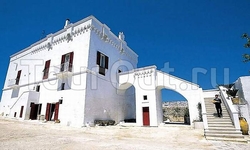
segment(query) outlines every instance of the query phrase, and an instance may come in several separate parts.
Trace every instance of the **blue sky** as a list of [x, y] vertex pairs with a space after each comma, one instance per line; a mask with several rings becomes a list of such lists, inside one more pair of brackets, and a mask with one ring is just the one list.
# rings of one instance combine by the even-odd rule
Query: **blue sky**
[[[9, 56], [29, 46], [40, 39], [43, 31], [47, 34], [54, 33], [64, 27], [65, 19], [69, 18], [72, 23], [76, 22], [90, 15], [94, 16], [103, 23], [107, 24], [116, 35], [122, 30], [125, 35], [125, 39], [128, 44], [139, 56], [138, 68], [151, 65], [156, 65], [158, 70], [168, 71], [174, 70], [171, 74], [189, 81], [193, 81], [200, 85], [203, 89], [212, 89], [218, 84], [226, 84], [234, 82], [238, 77], [249, 75], [250, 64], [242, 62], [242, 53], [250, 53], [250, 50], [243, 47], [246, 41], [240, 37], [245, 32], [250, 34], [250, 0], [180, 0], [176, 1], [160, 0], [156, 1], [150, 0], [77, 0], [73, 1], [61, 0], [44, 0], [39, 2], [32, 0], [0, 0], [0, 49], [2, 53], [2, 59], [0, 66], [2, 72], [0, 75], [0, 86], [3, 87], [5, 77], [9, 62]], [[164, 96], [165, 100], [172, 99], [181, 99], [181, 96], [173, 92], [165, 92]], [[199, 72], [197, 78], [193, 79], [195, 70]], [[168, 65], [173, 69], [168, 69]]]

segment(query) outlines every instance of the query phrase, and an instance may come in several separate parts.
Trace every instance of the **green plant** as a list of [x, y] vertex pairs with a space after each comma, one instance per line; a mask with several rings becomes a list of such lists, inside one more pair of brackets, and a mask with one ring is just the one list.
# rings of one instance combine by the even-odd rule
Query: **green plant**
[[[242, 39], [243, 38], [247, 39], [247, 43], [245, 43], [244, 47], [246, 48], [250, 48], [250, 38], [247, 33], [245, 33], [242, 35]], [[243, 58], [244, 58], [243, 62], [249, 62], [250, 60], [250, 55], [248, 54], [243, 54]]]
[[234, 97], [234, 99], [238, 91], [237, 89], [233, 89], [233, 90], [230, 89], [225, 92], [230, 96]]
[[203, 121], [202, 114], [202, 106], [200, 102], [197, 104], [197, 108], [199, 113], [199, 121]]
[[189, 117], [189, 108], [187, 106], [184, 110], [184, 117]]

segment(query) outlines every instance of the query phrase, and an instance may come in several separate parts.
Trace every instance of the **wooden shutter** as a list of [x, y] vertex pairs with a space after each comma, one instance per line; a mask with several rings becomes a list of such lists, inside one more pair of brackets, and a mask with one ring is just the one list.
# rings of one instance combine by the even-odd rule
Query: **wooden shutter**
[[64, 67], [65, 57], [67, 55], [62, 55], [61, 60], [60, 71], [63, 72], [64, 71]]
[[108, 69], [108, 67], [109, 57], [105, 56], [105, 68]]
[[63, 64], [65, 60], [65, 56], [67, 55], [62, 55], [61, 60], [61, 64]]
[[70, 55], [69, 68], [70, 73], [72, 71], [73, 63], [74, 52], [71, 52]]
[[59, 108], [59, 103], [58, 101], [55, 105], [55, 109], [54, 120], [58, 120]]
[[21, 74], [21, 71], [23, 70], [19, 70], [16, 78], [16, 85], [20, 84], [19, 83], [20, 78]]
[[99, 65], [100, 65], [100, 57], [101, 53], [98, 51], [97, 50], [97, 55], [96, 64]]
[[43, 79], [47, 79], [49, 74], [50, 60], [47, 60], [45, 64], [44, 73]]
[[47, 103], [46, 112], [45, 118], [48, 122], [50, 118], [49, 119], [50, 113], [50, 108], [51, 104], [49, 103]]
[[20, 114], [19, 117], [22, 118], [22, 117], [24, 106], [21, 106]]

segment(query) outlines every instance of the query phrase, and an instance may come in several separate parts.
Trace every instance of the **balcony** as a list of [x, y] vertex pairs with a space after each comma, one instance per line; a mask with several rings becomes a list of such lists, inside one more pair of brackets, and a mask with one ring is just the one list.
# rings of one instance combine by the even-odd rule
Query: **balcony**
[[9, 79], [8, 82], [7, 86], [10, 87], [14, 87], [18, 86], [19, 82], [19, 79], [15, 79], [17, 78], [13, 79]]
[[67, 63], [64, 63], [60, 65], [54, 67], [54, 71], [56, 76], [59, 77], [67, 76], [71, 76], [73, 71], [73, 67], [72, 64], [69, 63], [69, 62], [65, 62]]

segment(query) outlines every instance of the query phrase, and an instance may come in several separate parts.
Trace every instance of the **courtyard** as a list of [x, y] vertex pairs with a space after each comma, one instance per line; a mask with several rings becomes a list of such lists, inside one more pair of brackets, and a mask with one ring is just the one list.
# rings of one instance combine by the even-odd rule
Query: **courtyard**
[[168, 124], [157, 127], [127, 127], [118, 125], [114, 126], [107, 126], [87, 127], [77, 128], [65, 126], [56, 123], [50, 122], [45, 123], [37, 121], [25, 120], [27, 121], [21, 121], [0, 117], [0, 150], [11, 149], [60, 149], [69, 150], [76, 149], [87, 149], [96, 150], [100, 149], [104, 150], [109, 149], [109, 150], [120, 149], [146, 150], [151, 149], [161, 150], [168, 149], [208, 149], [206, 150], [215, 149], [250, 149], [250, 144], [244, 143], [225, 142], [215, 141], [208, 141], [204, 138], [202, 129], [194, 129], [190, 126], [186, 125], [176, 125]]

